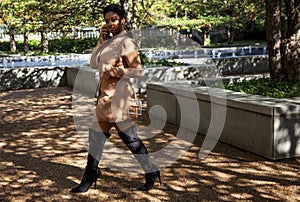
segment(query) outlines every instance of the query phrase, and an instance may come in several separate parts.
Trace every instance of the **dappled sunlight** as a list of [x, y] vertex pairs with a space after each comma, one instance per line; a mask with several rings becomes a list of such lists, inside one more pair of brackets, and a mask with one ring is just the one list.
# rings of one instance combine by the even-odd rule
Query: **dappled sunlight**
[[[135, 160], [117, 135], [116, 130], [112, 129], [112, 135], [105, 147], [103, 158], [100, 166], [102, 174], [97, 183], [97, 190], [93, 185], [87, 193], [79, 194], [71, 194], [69, 190], [80, 182], [87, 158], [86, 143], [78, 134], [74, 122], [74, 108], [72, 108], [72, 99], [76, 99], [70, 88], [52, 88], [48, 89], [25, 90], [0, 92], [0, 129], [1, 133], [0, 150], [0, 184], [1, 190], [0, 197], [2, 201], [138, 201], [276, 201], [300, 201], [300, 177], [299, 173], [300, 159], [296, 158], [272, 161], [250, 153], [219, 142], [210, 154], [203, 160], [197, 158], [205, 137], [199, 134], [192, 143], [182, 139], [177, 138], [178, 128], [168, 123], [161, 128], [153, 130], [149, 137], [146, 132], [141, 136], [154, 161], [159, 161], [154, 154], [161, 151], [173, 142], [178, 151], [165, 149], [163, 158], [167, 158], [172, 156], [174, 152], [182, 152], [181, 157], [170, 165], [161, 169], [162, 186], [156, 180], [154, 189], [147, 192], [138, 191], [135, 189], [144, 182], [142, 171], [136, 162], [132, 164]], [[82, 103], [80, 116], [88, 116], [93, 108], [89, 108], [90, 104], [94, 102], [94, 98], [85, 97], [81, 95], [76, 101]], [[151, 121], [145, 112], [136, 121], [139, 131], [147, 128]], [[82, 124], [88, 124], [90, 119], [82, 119]], [[189, 151], [179, 150], [187, 145]], [[124, 172], [120, 171], [118, 166], [123, 166]], [[87, 125], [81, 128], [83, 134]], [[136, 169], [136, 173], [126, 171]], [[145, 111], [146, 105], [144, 101], [143, 106]], [[145, 94], [140, 98], [144, 99]], [[190, 134], [186, 130], [186, 135]]]

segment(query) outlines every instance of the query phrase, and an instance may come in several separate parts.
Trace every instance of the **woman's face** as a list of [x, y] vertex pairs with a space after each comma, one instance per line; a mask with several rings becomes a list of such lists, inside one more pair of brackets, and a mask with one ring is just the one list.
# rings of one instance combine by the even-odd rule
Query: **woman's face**
[[108, 12], [107, 14], [106, 12], [105, 18], [106, 26], [109, 32], [113, 34], [114, 36], [120, 34], [123, 30], [124, 32], [124, 26], [125, 20], [124, 18], [120, 18], [118, 14], [112, 12]]

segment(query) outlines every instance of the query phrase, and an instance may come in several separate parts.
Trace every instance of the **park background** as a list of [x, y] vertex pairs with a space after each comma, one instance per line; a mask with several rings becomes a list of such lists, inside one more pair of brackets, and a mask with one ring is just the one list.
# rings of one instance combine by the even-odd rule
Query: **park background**
[[[11, 91], [1, 93], [2, 120], [1, 129], [3, 136], [1, 156], [2, 161], [1, 170], [4, 179], [1, 183], [4, 190], [0, 196], [5, 201], [19, 200], [23, 201], [38, 200], [54, 201], [69, 200], [102, 200], [187, 201], [235, 201], [239, 200], [250, 201], [292, 201], [299, 200], [299, 158], [289, 159], [274, 162], [220, 143], [216, 147], [209, 157], [201, 164], [195, 156], [199, 151], [199, 146], [203, 140], [200, 136], [188, 153], [173, 166], [164, 170], [164, 185], [146, 194], [137, 193], [130, 187], [135, 187], [141, 179], [134, 175], [128, 175], [107, 169], [101, 183], [101, 188], [82, 196], [72, 196], [67, 191], [80, 179], [85, 152], [76, 138], [70, 107], [70, 88], [51, 89]], [[81, 53], [94, 47], [97, 41], [99, 27], [103, 24], [102, 10], [108, 3], [120, 3], [128, 12], [128, 27], [133, 30], [158, 28], [174, 30], [195, 40], [200, 47], [252, 45], [263, 44], [268, 47], [270, 76], [275, 83], [282, 81], [296, 85], [296, 91], [300, 92], [297, 88], [299, 77], [299, 1], [295, 0], [253, 0], [241, 1], [237, 0], [221, 1], [217, 0], [207, 1], [141, 1], [137, 0], [127, 1], [106, 1], [92, 0], [66, 1], [50, 0], [44, 1], [2, 0], [0, 15], [2, 37], [0, 45], [1, 56], [22, 55], [47, 55], [67, 53]], [[175, 128], [172, 124], [166, 131], [171, 141]], [[141, 117], [143, 121], [138, 122], [142, 125], [150, 121], [145, 117]], [[45, 105], [50, 105], [59, 109], [48, 109]], [[66, 145], [72, 145], [72, 148], [66, 151]], [[164, 141], [152, 142], [154, 146]], [[159, 39], [154, 45], [162, 44]]]

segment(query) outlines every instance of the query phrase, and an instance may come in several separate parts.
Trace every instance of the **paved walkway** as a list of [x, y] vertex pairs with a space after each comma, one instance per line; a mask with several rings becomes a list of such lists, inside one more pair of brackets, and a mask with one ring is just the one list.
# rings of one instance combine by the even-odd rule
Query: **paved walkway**
[[[198, 157], [203, 136], [199, 135], [185, 153], [176, 162], [161, 170], [163, 185], [155, 184], [155, 188], [148, 192], [138, 192], [135, 188], [144, 182], [143, 175], [139, 173], [121, 172], [120, 168], [111, 166], [124, 165], [124, 159], [109, 155], [114, 151], [104, 153], [104, 159], [101, 165], [102, 175], [98, 180], [97, 189], [92, 188], [85, 194], [70, 194], [69, 190], [79, 182], [85, 165], [86, 151], [82, 139], [78, 136], [74, 121], [74, 111], [72, 107], [72, 91], [68, 88], [52, 88], [50, 89], [41, 89], [0, 92], [0, 129], [1, 133], [0, 150], [0, 201], [151, 201], [294, 201], [300, 201], [300, 158], [276, 161], [271, 161], [256, 155], [238, 149], [222, 143], [218, 144], [206, 159], [200, 161]], [[176, 139], [177, 128], [168, 124], [153, 138], [144, 140], [151, 154], [160, 150]], [[145, 114], [136, 121], [139, 128], [146, 127], [149, 123], [149, 118]], [[121, 151], [124, 147], [116, 135], [112, 135], [110, 144], [116, 144]], [[94, 102], [92, 98], [83, 97], [82, 100]]]

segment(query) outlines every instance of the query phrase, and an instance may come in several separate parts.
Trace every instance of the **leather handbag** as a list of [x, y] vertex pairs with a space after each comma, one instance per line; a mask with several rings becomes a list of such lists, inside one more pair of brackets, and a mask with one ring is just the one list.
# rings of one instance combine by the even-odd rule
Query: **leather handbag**
[[134, 96], [135, 97], [131, 98], [130, 103], [129, 110], [128, 114], [129, 113], [131, 119], [133, 120], [137, 118], [138, 118], [138, 116], [142, 115], [142, 101], [141, 99], [137, 99], [136, 95], [134, 92]]

